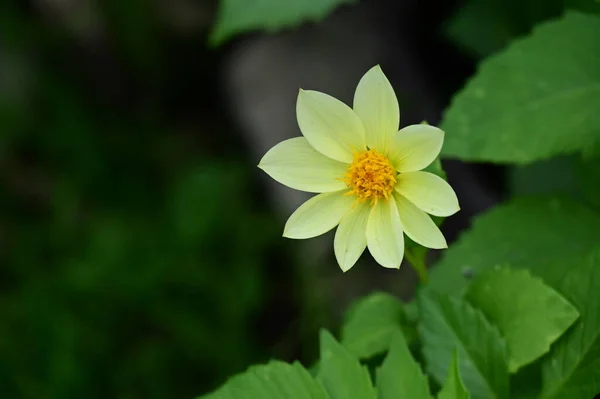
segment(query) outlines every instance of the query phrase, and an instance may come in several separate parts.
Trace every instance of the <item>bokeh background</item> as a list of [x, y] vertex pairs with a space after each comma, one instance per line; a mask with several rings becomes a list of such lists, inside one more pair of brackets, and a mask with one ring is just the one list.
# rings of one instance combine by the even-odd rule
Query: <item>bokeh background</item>
[[[477, 61], [515, 35], [526, 33], [533, 22], [561, 11], [562, 7], [536, 7], [526, 19], [497, 28], [481, 17], [482, 11], [458, 1], [365, 0], [341, 6], [321, 22], [308, 22], [271, 34], [256, 32], [238, 35], [216, 46], [208, 39], [220, 12], [218, 0], [9, 0], [0, 2], [0, 398], [190, 398], [217, 387], [230, 375], [273, 357], [285, 360], [300, 359], [308, 365], [315, 359], [318, 327], [336, 328], [349, 302], [377, 288], [410, 299], [416, 278], [407, 264], [400, 272], [381, 269], [366, 254], [350, 273], [342, 274], [334, 261], [331, 234], [307, 242], [282, 239], [284, 219], [308, 196], [275, 184], [255, 166], [266, 150], [278, 142], [299, 135], [293, 106], [299, 87], [324, 91], [350, 103], [357, 81], [372, 66], [380, 63], [400, 98], [403, 125], [425, 121], [436, 124], [453, 94], [474, 71]], [[451, 242], [472, 217], [500, 200], [506, 192], [506, 176], [501, 168], [447, 161], [443, 163], [461, 201], [462, 213], [447, 220], [443, 229]]]

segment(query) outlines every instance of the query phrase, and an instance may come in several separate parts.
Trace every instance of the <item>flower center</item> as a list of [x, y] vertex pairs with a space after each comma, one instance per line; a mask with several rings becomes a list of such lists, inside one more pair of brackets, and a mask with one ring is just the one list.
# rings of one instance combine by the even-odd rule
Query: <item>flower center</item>
[[376, 203], [379, 199], [384, 198], [386, 199], [391, 196], [396, 180], [396, 172], [388, 158], [372, 149], [371, 149], [354, 154], [354, 159], [348, 168], [343, 180], [348, 187], [352, 189], [347, 195], [354, 195], [361, 201], [370, 200], [372, 204]]

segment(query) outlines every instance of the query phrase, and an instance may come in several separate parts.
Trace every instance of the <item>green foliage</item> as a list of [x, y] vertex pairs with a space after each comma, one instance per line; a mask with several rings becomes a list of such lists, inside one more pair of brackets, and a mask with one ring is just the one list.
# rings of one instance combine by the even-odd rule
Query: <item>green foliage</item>
[[335, 339], [328, 331], [322, 330], [320, 336], [320, 361], [317, 379], [325, 388], [331, 399], [377, 399], [377, 392], [373, 386], [370, 377], [368, 369], [364, 366], [360, 365], [359, 361], [339, 343]]
[[343, 326], [341, 343], [351, 353], [361, 359], [369, 358], [389, 350], [390, 341], [395, 332], [402, 330], [402, 326], [406, 326], [407, 322], [402, 303], [392, 295], [380, 292], [375, 292], [357, 301], [348, 312]]
[[446, 110], [442, 127], [447, 133], [443, 153], [447, 156], [472, 161], [505, 162], [524, 164], [556, 155], [578, 152], [597, 144], [600, 137], [600, 116], [596, 111], [600, 106], [600, 61], [595, 55], [598, 50], [598, 43], [595, 38], [600, 35], [600, 17], [570, 11], [560, 20], [545, 23], [536, 28], [531, 36], [514, 41], [507, 49], [483, 61], [478, 72], [454, 98], [450, 107]]
[[418, 297], [421, 320], [420, 330], [423, 347], [423, 353], [428, 371], [441, 385], [448, 374], [455, 351], [458, 351], [460, 373], [463, 377], [465, 386], [474, 398], [507, 398], [509, 391], [509, 381], [506, 354], [506, 345], [498, 330], [488, 322], [482, 313], [463, 300], [429, 292], [424, 292]]
[[392, 335], [390, 349], [382, 365], [377, 371], [377, 383], [379, 391], [378, 399], [399, 399], [404, 398], [423, 399], [427, 399], [431, 398], [427, 379], [423, 373], [419, 365], [413, 358], [410, 352], [406, 341], [401, 331], [397, 331]]
[[526, 268], [542, 279], [552, 287], [565, 276], [574, 263], [598, 246], [598, 237], [600, 237], [600, 214], [580, 203], [567, 199], [539, 197], [541, 198], [520, 198], [495, 208], [476, 218], [471, 229], [463, 234], [444, 254], [430, 275], [430, 288], [437, 291], [458, 294], [465, 291], [471, 275], [476, 276], [497, 265], [506, 265], [517, 268]]
[[508, 268], [501, 268], [488, 271], [477, 278], [469, 287], [466, 297], [475, 306], [483, 310], [488, 319], [495, 323], [503, 334], [507, 342], [509, 371], [513, 373], [523, 366], [535, 360], [550, 350], [550, 345], [565, 332], [579, 316], [578, 312], [573, 306], [554, 290], [546, 285], [539, 279], [531, 276], [527, 270], [512, 270]]
[[[238, 139], [224, 133], [232, 128], [215, 119], [191, 128], [202, 133], [192, 138], [180, 132], [181, 114], [165, 106], [182, 83], [165, 79], [180, 74], [186, 86], [193, 75], [212, 102], [216, 94], [206, 70], [171, 71], [171, 39], [158, 24], [163, 18], [149, 2], [111, 0], [97, 4], [103, 34], [85, 36], [85, 43], [99, 42], [115, 47], [109, 70], [122, 78], [127, 97], [88, 89], [68, 75], [86, 75], [75, 64], [66, 71], [43, 61], [71, 59], [83, 36], [69, 42], [66, 30], [53, 30], [10, 3], [0, 5], [0, 179], [0, 312], [0, 396], [10, 398], [71, 398], [88, 397], [143, 398], [190, 397], [190, 390], [206, 390], [267, 354], [256, 336], [266, 329], [259, 317], [275, 277], [265, 268], [281, 232], [250, 194], [253, 180], [236, 147], [216, 158], [204, 139], [229, 148]], [[447, 33], [474, 56], [483, 59], [478, 72], [455, 97], [442, 122], [447, 138], [443, 154], [464, 160], [509, 164], [506, 202], [477, 217], [472, 227], [444, 252], [426, 285], [424, 277], [416, 300], [405, 305], [392, 294], [376, 292], [358, 300], [346, 316], [339, 341], [322, 329], [318, 365], [309, 372], [299, 363], [276, 361], [248, 368], [202, 398], [365, 399], [467, 399], [589, 399], [600, 393], [600, 102], [600, 3], [589, 0], [469, 0], [448, 24]], [[357, 0], [222, 0], [210, 41], [217, 46], [238, 33], [260, 30], [271, 32], [321, 19], [337, 7]], [[407, 239], [407, 257], [425, 271], [426, 250]], [[426, 169], [445, 178], [439, 158]], [[193, 61], [203, 65], [211, 64], [214, 54]], [[273, 284], [290, 289], [290, 280]]]
[[250, 367], [248, 371], [232, 378], [220, 389], [213, 393], [201, 397], [207, 399], [231, 399], [235, 398], [256, 399], [272, 398], [291, 399], [327, 399], [328, 397], [321, 385], [313, 379], [300, 363], [288, 364], [278, 361], [272, 361], [266, 365]]
[[463, 383], [461, 378], [460, 373], [458, 358], [458, 354], [456, 351], [453, 357], [452, 363], [449, 369], [448, 376], [441, 390], [438, 394], [437, 399], [469, 399], [470, 396]]
[[[342, 328], [342, 347], [327, 331], [321, 334], [321, 354], [317, 378], [331, 398], [428, 398], [437, 391], [437, 398], [589, 399], [600, 393], [600, 302], [595, 299], [600, 289], [600, 190], [599, 142], [600, 120], [595, 110], [600, 108], [600, 68], [595, 37], [600, 35], [600, 17], [568, 11], [563, 18], [537, 26], [531, 35], [511, 43], [506, 49], [484, 61], [480, 70], [448, 108], [443, 127], [447, 132], [445, 153], [467, 161], [509, 162], [508, 185], [511, 199], [477, 217], [472, 226], [441, 257], [414, 303], [404, 304], [388, 294], [374, 293], [358, 300], [348, 313]], [[521, 3], [472, 0], [451, 26], [483, 33], [463, 43], [481, 55], [497, 50], [516, 36], [528, 33], [534, 23], [562, 14], [564, 3], [529, 1], [530, 13], [520, 13]], [[424, 268], [426, 250], [408, 241], [406, 258]], [[376, 375], [376, 392], [366, 369], [358, 360], [365, 359]], [[439, 159], [429, 170], [444, 177]], [[586, 8], [581, 4], [569, 3], [568, 8]], [[381, 366], [377, 359], [387, 351]]]
[[273, 32], [289, 26], [294, 26], [306, 21], [317, 21], [322, 19], [339, 5], [352, 3], [357, 0], [290, 0], [286, 1], [272, 0], [256, 0], [252, 1], [240, 0], [222, 0], [218, 14], [217, 21], [211, 35], [211, 41], [214, 45], [220, 44], [234, 35], [239, 33], [256, 30], [265, 30], [269, 32]]
[[600, 248], [594, 252], [586, 259], [573, 265], [572, 269], [558, 287], [559, 291], [578, 308], [581, 316], [572, 329], [559, 340], [548, 357], [544, 358], [542, 365], [543, 391], [541, 397], [546, 399], [553, 398], [567, 399], [576, 398], [590, 398], [600, 393], [600, 301], [597, 296], [600, 291]]

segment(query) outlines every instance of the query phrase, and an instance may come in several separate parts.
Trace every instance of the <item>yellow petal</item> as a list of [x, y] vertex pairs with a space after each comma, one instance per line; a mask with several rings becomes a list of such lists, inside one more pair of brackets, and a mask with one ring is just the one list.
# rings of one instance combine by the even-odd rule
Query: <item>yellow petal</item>
[[313, 197], [300, 206], [290, 217], [285, 226], [283, 236], [288, 238], [299, 239], [303, 239], [315, 237], [325, 233], [337, 226], [342, 218], [350, 209], [355, 200], [353, 197], [344, 195], [345, 190], [331, 193], [320, 194]]
[[394, 195], [403, 229], [405, 234], [417, 243], [425, 247], [437, 249], [447, 248], [447, 243], [442, 233], [432, 220], [426, 213], [419, 209], [407, 199], [395, 192]]
[[390, 147], [390, 159], [399, 172], [408, 172], [417, 171], [423, 169], [432, 163], [439, 154], [443, 144], [444, 136], [444, 132], [439, 128], [425, 124], [419, 124], [405, 127], [396, 133]]
[[352, 163], [354, 151], [365, 149], [365, 136], [363, 124], [353, 110], [345, 104], [331, 96], [315, 91], [308, 91], [300, 90], [297, 101], [296, 111], [298, 123], [303, 135], [315, 150], [332, 159], [342, 162]]
[[278, 144], [269, 150], [262, 159], [258, 166], [279, 183], [298, 190], [317, 193], [338, 191], [343, 189], [347, 186], [341, 181], [347, 169], [348, 165], [333, 160], [324, 156], [312, 148], [305, 138], [299, 137], [286, 140]]
[[362, 78], [357, 87], [354, 98], [353, 107], [355, 112], [361, 119], [365, 127], [366, 138], [366, 142], [369, 147], [374, 149], [387, 155], [387, 151], [389, 142], [398, 130], [400, 118], [399, 104], [394, 91], [389, 81], [381, 69], [379, 64], [369, 70]]
[[341, 220], [336, 232], [334, 240], [334, 250], [336, 258], [341, 269], [345, 272], [349, 270], [357, 261], [363, 252], [367, 244], [366, 239], [366, 229], [370, 206], [366, 203], [357, 203]]
[[455, 213], [460, 209], [457, 197], [451, 186], [443, 179], [438, 176], [428, 172], [417, 171], [419, 172], [400, 173], [397, 178], [397, 182], [395, 188], [397, 192], [409, 200], [420, 209], [432, 215], [446, 217]]
[[373, 206], [368, 219], [366, 235], [368, 248], [374, 259], [381, 265], [387, 268], [399, 268], [403, 259], [404, 251], [404, 241], [402, 228], [396, 203], [392, 198], [388, 200], [380, 200]]

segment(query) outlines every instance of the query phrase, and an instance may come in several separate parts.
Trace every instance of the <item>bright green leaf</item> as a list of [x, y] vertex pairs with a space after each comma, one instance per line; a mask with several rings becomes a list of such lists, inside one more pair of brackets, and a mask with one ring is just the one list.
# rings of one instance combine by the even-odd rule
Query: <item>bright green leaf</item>
[[367, 368], [361, 365], [358, 360], [340, 344], [336, 340], [328, 331], [322, 330], [320, 334], [320, 361], [317, 379], [325, 388], [331, 399], [376, 399], [377, 393], [372, 384], [369, 373]]
[[357, 0], [288, 0], [284, 1], [278, 0], [222, 0], [218, 14], [216, 24], [212, 31], [210, 40], [214, 44], [219, 44], [234, 35], [239, 33], [256, 30], [276, 31], [282, 28], [296, 25], [306, 21], [317, 21], [322, 19], [340, 5], [354, 2]]
[[458, 354], [459, 353], [455, 352], [453, 357], [448, 376], [444, 385], [441, 390], [438, 394], [437, 399], [469, 399], [470, 396], [463, 383], [460, 374], [458, 359]]
[[487, 317], [500, 329], [507, 342], [509, 357], [508, 361], [509, 371], [514, 373], [521, 367], [535, 360], [550, 350], [550, 345], [564, 333], [579, 316], [577, 310], [563, 297], [544, 283], [541, 279], [531, 276], [527, 270], [514, 270], [507, 268], [500, 268], [485, 272], [471, 284], [467, 292], [467, 298], [473, 305], [482, 310]]
[[418, 399], [429, 399], [431, 396], [429, 392], [428, 382], [419, 365], [413, 358], [403, 335], [399, 330], [392, 334], [390, 349], [382, 365], [377, 372], [377, 386], [379, 394], [379, 399], [401, 399], [405, 398]]
[[600, 75], [599, 43], [597, 39], [600, 35], [600, 17], [570, 11], [561, 19], [539, 25], [530, 36], [513, 42], [507, 49], [486, 59], [481, 65], [478, 73], [455, 97], [446, 113], [441, 127], [447, 133], [442, 154], [464, 160], [500, 162], [525, 164], [559, 154], [572, 153], [585, 149], [600, 140]]
[[245, 372], [231, 378], [219, 390], [198, 399], [262, 399], [266, 398], [297, 399], [329, 399], [321, 385], [311, 377], [300, 363], [289, 364], [278, 361], [272, 361], [265, 365], [251, 367]]
[[443, 256], [431, 273], [429, 288], [442, 292], [460, 294], [466, 287], [470, 276], [476, 276], [485, 270], [495, 266], [507, 264], [516, 268], [527, 268], [540, 277], [550, 286], [555, 287], [573, 265], [573, 261], [597, 247], [600, 234], [600, 215], [573, 200], [545, 198], [529, 198], [515, 200], [500, 206], [476, 218], [472, 228], [461, 236], [448, 250], [444, 251]]
[[600, 246], [589, 258], [577, 265], [571, 264], [572, 269], [562, 282], [559, 288], [560, 292], [578, 308], [581, 316], [572, 329], [557, 341], [549, 356], [544, 359], [542, 366], [543, 392], [542, 397], [546, 399], [568, 399], [591, 398], [600, 393], [600, 273]]
[[377, 292], [361, 299], [355, 303], [348, 313], [342, 329], [341, 342], [352, 354], [360, 358], [368, 358], [386, 351], [389, 347], [392, 334], [396, 331], [401, 331], [402, 325], [407, 323], [402, 304], [398, 298], [386, 293]]
[[419, 304], [422, 323], [420, 327], [420, 331], [423, 343], [423, 352], [428, 371], [441, 385], [448, 374], [453, 355], [458, 350], [460, 371], [465, 385], [474, 399], [494, 398], [503, 399], [508, 397], [509, 383], [505, 343], [498, 330], [487, 321], [482, 313], [474, 308], [464, 300], [430, 292], [422, 291], [419, 297]]

